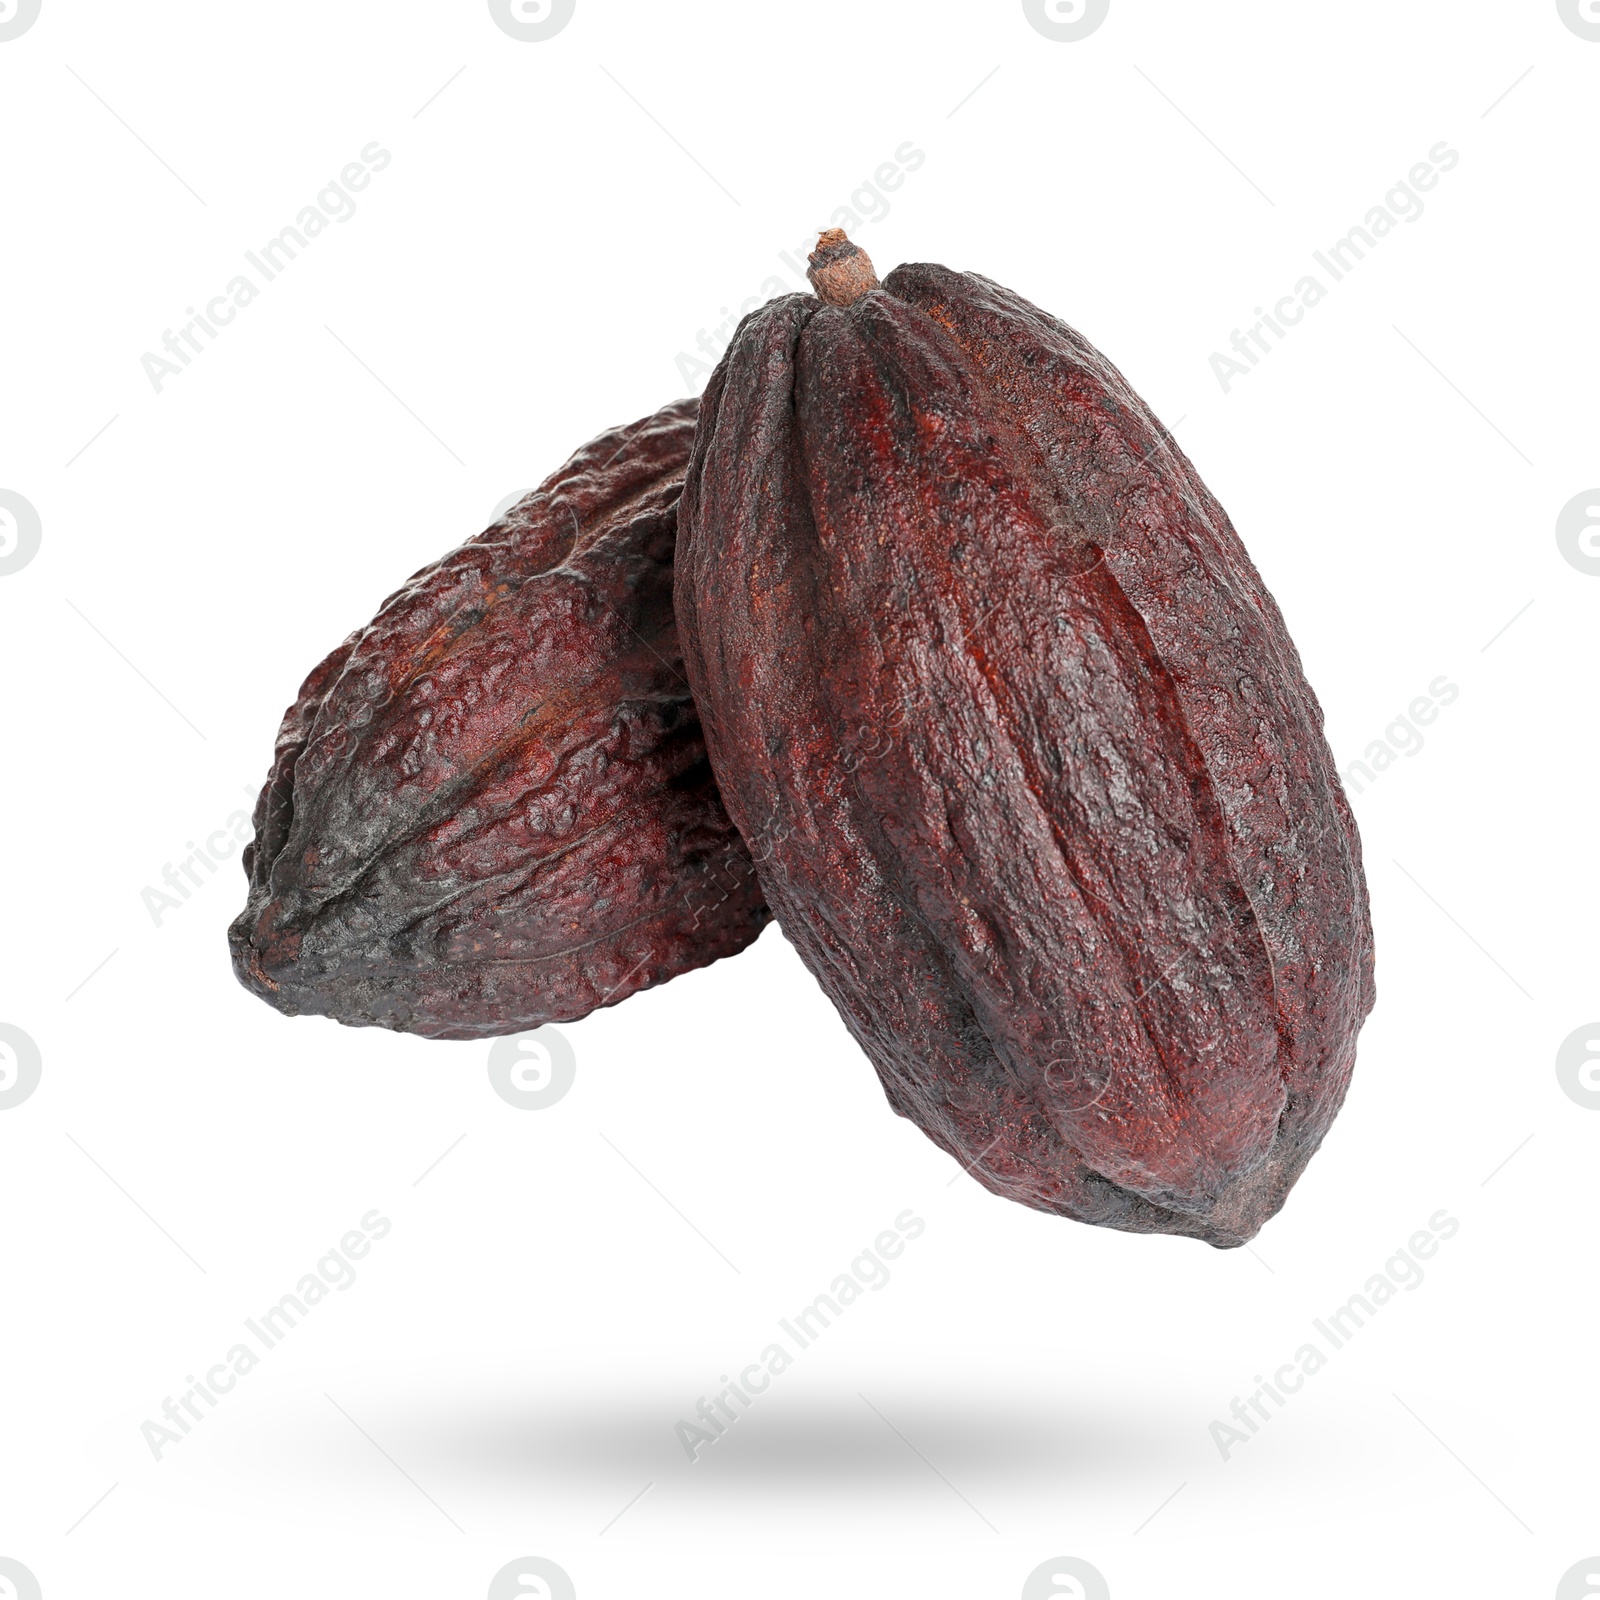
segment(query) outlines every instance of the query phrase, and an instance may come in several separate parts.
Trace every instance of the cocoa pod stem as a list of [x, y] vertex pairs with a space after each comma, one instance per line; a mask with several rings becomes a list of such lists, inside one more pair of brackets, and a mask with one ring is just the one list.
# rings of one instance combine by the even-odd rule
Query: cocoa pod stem
[[807, 276], [818, 298], [830, 305], [846, 307], [881, 286], [866, 252], [849, 240], [842, 229], [835, 228], [820, 232], [817, 248], [809, 255]]

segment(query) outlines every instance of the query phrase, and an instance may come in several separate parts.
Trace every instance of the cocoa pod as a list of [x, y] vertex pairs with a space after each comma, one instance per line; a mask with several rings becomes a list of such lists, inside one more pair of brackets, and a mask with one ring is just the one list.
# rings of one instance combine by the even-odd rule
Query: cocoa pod
[[877, 1069], [889, 1101], [997, 1195], [1093, 1224], [1242, 1244], [1278, 1209], [1341, 1105], [1373, 991], [1371, 934], [1357, 832], [1322, 733], [1322, 717], [1282, 618], [1220, 505], [1124, 377], [1079, 334], [994, 282], [934, 265], [901, 265], [882, 285], [843, 235], [825, 235], [813, 263], [817, 294], [779, 298], [744, 319], [706, 389], [683, 504], [675, 594], [687, 668], [728, 812], [751, 844], [767, 903]]
[[697, 409], [688, 399], [592, 441], [489, 530], [418, 573], [310, 675], [283, 721], [273, 768], [255, 810], [256, 837], [245, 853], [249, 903], [229, 932], [236, 973], [246, 987], [280, 1010], [460, 1040], [565, 1021], [745, 947], [769, 919], [745, 851], [720, 802], [683, 672], [670, 599], [677, 507]]

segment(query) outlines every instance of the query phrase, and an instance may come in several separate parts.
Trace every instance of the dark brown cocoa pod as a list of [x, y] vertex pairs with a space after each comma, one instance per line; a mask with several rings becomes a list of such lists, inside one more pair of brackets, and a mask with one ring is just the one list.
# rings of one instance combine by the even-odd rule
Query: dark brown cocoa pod
[[745, 318], [707, 388], [683, 502], [676, 593], [687, 668], [726, 805], [751, 846], [769, 905], [877, 1068], [889, 1101], [998, 1195], [1094, 1224], [1242, 1244], [1277, 1210], [1343, 1102], [1360, 1024], [1373, 1003], [1371, 934], [1357, 832], [1322, 733], [1322, 716], [1280, 615], [1224, 512], [1136, 392], [1082, 336], [993, 282], [933, 265], [902, 265], [884, 282], [828, 235], [813, 260], [818, 294], [782, 297]]
[[769, 919], [745, 849], [721, 805], [683, 672], [670, 598], [678, 503], [697, 407], [687, 399], [593, 440], [489, 530], [418, 573], [310, 675], [280, 728], [275, 764], [255, 809], [256, 840], [246, 851], [249, 903], [229, 932], [236, 973], [247, 988], [280, 1010], [461, 1040], [568, 1020], [745, 947]]

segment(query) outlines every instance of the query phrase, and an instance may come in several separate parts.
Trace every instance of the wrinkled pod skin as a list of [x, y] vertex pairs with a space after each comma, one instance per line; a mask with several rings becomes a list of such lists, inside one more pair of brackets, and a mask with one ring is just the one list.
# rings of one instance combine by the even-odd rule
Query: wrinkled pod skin
[[876, 1067], [890, 1103], [999, 1196], [1097, 1225], [1241, 1245], [1277, 1210], [1329, 1127], [1347, 1090], [1359, 1026], [1373, 1003], [1371, 931], [1357, 835], [1295, 647], [1226, 514], [1128, 383], [1081, 335], [986, 278], [909, 264], [847, 307], [791, 294], [746, 317], [707, 388], [683, 503], [675, 595], [687, 669], [726, 806], [749, 844], [772, 911]]
[[256, 838], [245, 854], [249, 903], [229, 932], [236, 974], [247, 988], [286, 1014], [313, 1013], [445, 1039], [472, 1039], [571, 1019], [747, 946], [769, 918], [746, 853], [720, 802], [682, 669], [670, 600], [677, 511], [697, 411], [692, 398], [596, 438], [489, 530], [418, 573], [309, 676], [281, 725], [273, 768], [255, 809]]

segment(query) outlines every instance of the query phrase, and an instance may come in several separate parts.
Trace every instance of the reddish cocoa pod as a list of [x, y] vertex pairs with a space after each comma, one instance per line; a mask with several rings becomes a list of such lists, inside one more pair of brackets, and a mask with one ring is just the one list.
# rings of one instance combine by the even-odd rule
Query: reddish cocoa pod
[[477, 1038], [570, 1019], [745, 947], [769, 918], [744, 847], [722, 808], [683, 671], [670, 601], [677, 507], [697, 409], [688, 399], [594, 440], [490, 529], [416, 575], [309, 677], [280, 729], [275, 764], [255, 810], [256, 841], [245, 851], [250, 901], [229, 932], [236, 972], [244, 986], [279, 1009], [446, 1038]]
[[676, 593], [687, 667], [727, 808], [750, 843], [769, 905], [877, 1068], [890, 1102], [999, 1196], [1099, 1225], [1242, 1244], [1282, 1203], [1344, 1099], [1360, 1024], [1373, 1003], [1371, 935], [1357, 833], [1322, 733], [1322, 716], [1277, 609], [1222, 509], [1127, 381], [1080, 335], [993, 282], [933, 265], [902, 265], [879, 287], [869, 268], [826, 236], [812, 276], [821, 299], [791, 294], [746, 317], [708, 386], [683, 502]]

